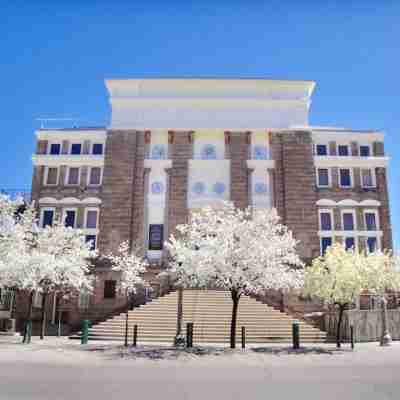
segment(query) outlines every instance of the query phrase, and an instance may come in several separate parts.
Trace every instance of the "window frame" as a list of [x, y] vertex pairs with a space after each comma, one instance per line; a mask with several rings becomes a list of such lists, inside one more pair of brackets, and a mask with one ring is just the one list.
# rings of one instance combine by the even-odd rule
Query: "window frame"
[[[103, 175], [103, 167], [94, 166], [90, 166], [88, 167], [87, 182], [87, 186], [94, 187], [98, 187], [102, 185]], [[90, 183], [91, 173], [91, 172], [93, 168], [100, 168], [100, 183], [96, 184], [94, 184]]]
[[[360, 170], [360, 179], [361, 187], [365, 189], [371, 189], [376, 188], [376, 173], [375, 168], [365, 168], [361, 167]], [[372, 186], [365, 186], [363, 182], [363, 175], [362, 171], [364, 170], [368, 170], [371, 172]]]
[[[98, 230], [99, 223], [99, 219], [100, 209], [97, 207], [86, 207], [84, 213], [84, 229], [93, 230]], [[96, 221], [96, 228], [91, 228], [87, 227], [87, 215], [89, 211], [95, 211], [97, 212]]]
[[[343, 189], [347, 189], [354, 188], [354, 173], [353, 168], [349, 167], [339, 167], [338, 170], [338, 183], [339, 187]], [[349, 170], [350, 184], [351, 185], [342, 185], [341, 180], [341, 171], [345, 171], [343, 170]]]
[[[341, 230], [344, 232], [354, 232], [358, 230], [357, 218], [356, 211], [355, 209], [349, 209], [345, 208], [340, 210], [341, 220]], [[353, 220], [353, 229], [351, 230], [345, 230], [344, 227], [344, 214], [352, 214]]]
[[[45, 168], [44, 175], [43, 186], [48, 186], [53, 187], [58, 186], [59, 182], [60, 174], [60, 168], [56, 166], [46, 166]], [[49, 185], [48, 180], [49, 170], [50, 168], [55, 169], [57, 170], [57, 174], [56, 183], [50, 183]]]
[[56, 218], [56, 207], [42, 207], [41, 209], [40, 207], [40, 212], [39, 225], [41, 229], [45, 228], [43, 227], [44, 213], [46, 211], [52, 211], [53, 213], [52, 224], [50, 225], [51, 227], [54, 223]]
[[[333, 209], [328, 209], [324, 208], [326, 209], [318, 209], [318, 213], [319, 229], [322, 232], [330, 232], [334, 231], [335, 224], [334, 223], [334, 214]], [[325, 213], [330, 214], [331, 224], [331, 228], [330, 230], [326, 230], [322, 229], [322, 225], [321, 214], [322, 214]]]
[[[90, 147], [90, 154], [93, 155], [97, 156], [104, 155], [105, 151], [105, 144], [104, 142], [96, 141], [92, 141]], [[102, 153], [100, 154], [95, 154], [94, 151], [94, 145], [99, 145], [101, 144], [102, 146]]]
[[[370, 232], [376, 232], [380, 230], [379, 211], [376, 209], [364, 209], [363, 212], [363, 219], [365, 230], [365, 231]], [[372, 231], [371, 231], [367, 229], [367, 225], [366, 214], [374, 214], [375, 216], [375, 221], [376, 229]]]
[[[82, 167], [78, 166], [67, 166], [66, 170], [65, 179], [65, 183], [64, 181], [65, 186], [79, 186], [81, 182], [81, 177]], [[73, 167], [74, 168], [78, 169], [78, 183], [69, 183], [70, 171]]]
[[74, 226], [70, 228], [76, 229], [77, 228], [77, 224], [78, 210], [76, 207], [66, 207], [68, 208], [63, 208], [62, 213], [62, 222], [63, 226], [67, 226], [65, 224], [67, 213], [69, 211], [75, 211]]
[[[318, 188], [331, 188], [332, 186], [332, 171], [330, 167], [317, 167], [316, 170], [316, 184]], [[319, 170], [327, 170], [328, 172], [328, 185], [320, 185], [319, 182]]]

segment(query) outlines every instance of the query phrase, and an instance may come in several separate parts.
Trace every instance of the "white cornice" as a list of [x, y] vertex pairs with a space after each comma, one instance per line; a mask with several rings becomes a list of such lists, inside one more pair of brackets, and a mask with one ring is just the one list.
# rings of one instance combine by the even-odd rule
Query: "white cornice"
[[36, 130], [36, 136], [38, 140], [62, 141], [63, 140], [97, 140], [103, 142], [106, 140], [106, 129], [90, 130], [80, 129], [53, 129], [55, 130], [47, 129], [43, 130]]
[[345, 231], [341, 230], [333, 231], [323, 231], [319, 230], [318, 232], [318, 236], [323, 237], [339, 236], [346, 237], [357, 237], [361, 236], [368, 237], [377, 237], [375, 236], [381, 237], [383, 234], [383, 232], [379, 230], [380, 231], [359, 231], [355, 230], [351, 231]]
[[319, 199], [316, 203], [317, 206], [324, 207], [353, 207], [357, 206], [366, 207], [378, 207], [382, 204], [378, 201], [373, 199], [368, 199], [360, 201], [356, 201], [352, 199], [345, 199], [338, 201], [337, 202], [331, 199]]
[[247, 167], [251, 169], [274, 169], [275, 167], [275, 160], [247, 160]]
[[54, 166], [56, 167], [64, 165], [73, 166], [83, 166], [102, 167], [104, 164], [104, 155], [40, 155], [36, 154], [32, 156], [32, 161], [34, 166], [44, 165], [47, 166]]
[[88, 197], [81, 200], [77, 198], [71, 197], [66, 197], [59, 200], [55, 198], [49, 197], [44, 197], [39, 199], [39, 204], [54, 205], [73, 205], [77, 204], [94, 205], [99, 205], [103, 202], [100, 198], [94, 197]]
[[312, 131], [312, 135], [314, 143], [327, 143], [330, 141], [334, 141], [338, 143], [348, 144], [351, 142], [368, 143], [372, 143], [376, 141], [384, 141], [384, 133], [379, 131], [361, 131], [346, 129], [319, 129], [315, 130], [311, 127], [307, 128]]
[[348, 156], [314, 156], [314, 161], [315, 167], [329, 167], [358, 168], [366, 168], [387, 167], [390, 159], [389, 157], [370, 157]]
[[144, 162], [144, 167], [146, 168], [163, 169], [167, 169], [172, 167], [172, 160], [165, 159], [161, 160], [151, 159], [145, 159]]

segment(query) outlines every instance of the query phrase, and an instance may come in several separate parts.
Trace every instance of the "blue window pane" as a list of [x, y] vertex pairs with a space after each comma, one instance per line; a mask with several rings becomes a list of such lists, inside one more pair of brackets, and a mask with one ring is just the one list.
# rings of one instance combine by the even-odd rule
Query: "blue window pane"
[[61, 145], [59, 144], [51, 144], [50, 150], [50, 154], [53, 155], [59, 155], [61, 151]]
[[343, 213], [343, 229], [346, 230], [354, 230], [354, 221], [353, 214], [351, 213]]
[[95, 143], [94, 145], [93, 143], [93, 154], [96, 155], [102, 155], [103, 153], [103, 144], [99, 143]]
[[377, 229], [376, 226], [376, 221], [375, 214], [373, 213], [367, 213], [365, 214], [366, 224], [366, 230], [371, 231], [373, 231]]
[[367, 247], [369, 252], [374, 252], [377, 248], [377, 241], [376, 237], [368, 237], [367, 242]]
[[350, 170], [348, 169], [341, 169], [340, 172], [340, 185], [343, 187], [350, 187], [351, 185], [351, 179]]
[[75, 211], [71, 210], [70, 211], [66, 211], [65, 220], [65, 226], [68, 227], [72, 227], [72, 229], [75, 225]]
[[322, 213], [320, 214], [321, 224], [321, 230], [326, 230], [324, 231], [330, 230], [332, 229], [331, 214], [329, 213]]
[[326, 156], [327, 154], [327, 145], [317, 145], [316, 147], [318, 157], [319, 156]]
[[94, 250], [96, 247], [96, 235], [86, 235], [85, 239], [86, 243], [90, 243], [91, 247], [90, 245], [91, 250]]
[[71, 154], [74, 155], [80, 155], [81, 153], [81, 149], [82, 145], [80, 144], [72, 144], [71, 147]]
[[346, 145], [339, 145], [338, 148], [338, 152], [339, 156], [347, 156], [349, 155], [348, 146]]
[[43, 213], [43, 225], [42, 223], [43, 228], [47, 226], [52, 226], [53, 222], [54, 211], [50, 210], [45, 210]]
[[318, 185], [321, 186], [329, 186], [329, 174], [328, 169], [318, 169]]
[[322, 254], [325, 254], [327, 248], [332, 245], [332, 238], [328, 237], [325, 237], [321, 239], [321, 250]]
[[350, 249], [355, 248], [355, 239], [351, 237], [345, 239], [345, 246], [346, 250]]
[[370, 147], [368, 146], [360, 146], [360, 156], [365, 157], [369, 157], [370, 155]]

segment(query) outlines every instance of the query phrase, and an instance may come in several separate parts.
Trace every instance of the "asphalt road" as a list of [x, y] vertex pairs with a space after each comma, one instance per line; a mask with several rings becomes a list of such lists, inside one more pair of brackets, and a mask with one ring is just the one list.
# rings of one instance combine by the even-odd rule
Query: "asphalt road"
[[37, 347], [5, 346], [0, 343], [0, 400], [35, 399], [45, 400], [84, 399], [106, 400], [123, 399], [200, 399], [204, 400], [241, 399], [331, 399], [339, 400], [350, 399], [373, 400], [400, 399], [400, 342], [389, 348], [379, 348], [378, 344], [359, 345], [355, 353], [283, 355], [260, 354], [206, 357], [181, 361], [173, 360], [160, 361], [121, 359], [112, 355], [75, 349], [71, 351], [60, 346], [51, 348]]

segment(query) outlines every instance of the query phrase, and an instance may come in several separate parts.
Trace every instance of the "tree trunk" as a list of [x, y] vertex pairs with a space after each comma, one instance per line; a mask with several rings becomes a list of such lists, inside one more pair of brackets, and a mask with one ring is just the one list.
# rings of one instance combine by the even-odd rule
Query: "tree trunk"
[[182, 333], [183, 307], [183, 288], [179, 286], [178, 291], [177, 313], [177, 317], [176, 334], [174, 340], [174, 345], [176, 346], [180, 346], [184, 345], [185, 339]]
[[339, 305], [339, 313], [337, 326], [336, 343], [337, 348], [340, 348], [341, 346], [341, 327], [343, 316], [344, 310], [346, 305], [340, 304]]
[[44, 292], [42, 297], [42, 301], [41, 320], [41, 326], [40, 339], [43, 340], [45, 335], [46, 327], [46, 307], [47, 293]]
[[33, 303], [34, 291], [31, 291], [29, 297], [29, 303], [27, 316], [26, 318], [24, 332], [23, 343], [26, 343], [28, 339], [27, 335], [27, 331], [28, 323], [29, 322], [32, 320], [33, 307]]
[[237, 314], [240, 296], [236, 290], [231, 290], [231, 295], [233, 303], [232, 314], [231, 322], [230, 343], [230, 348], [234, 349], [236, 346], [236, 332], [237, 318]]

